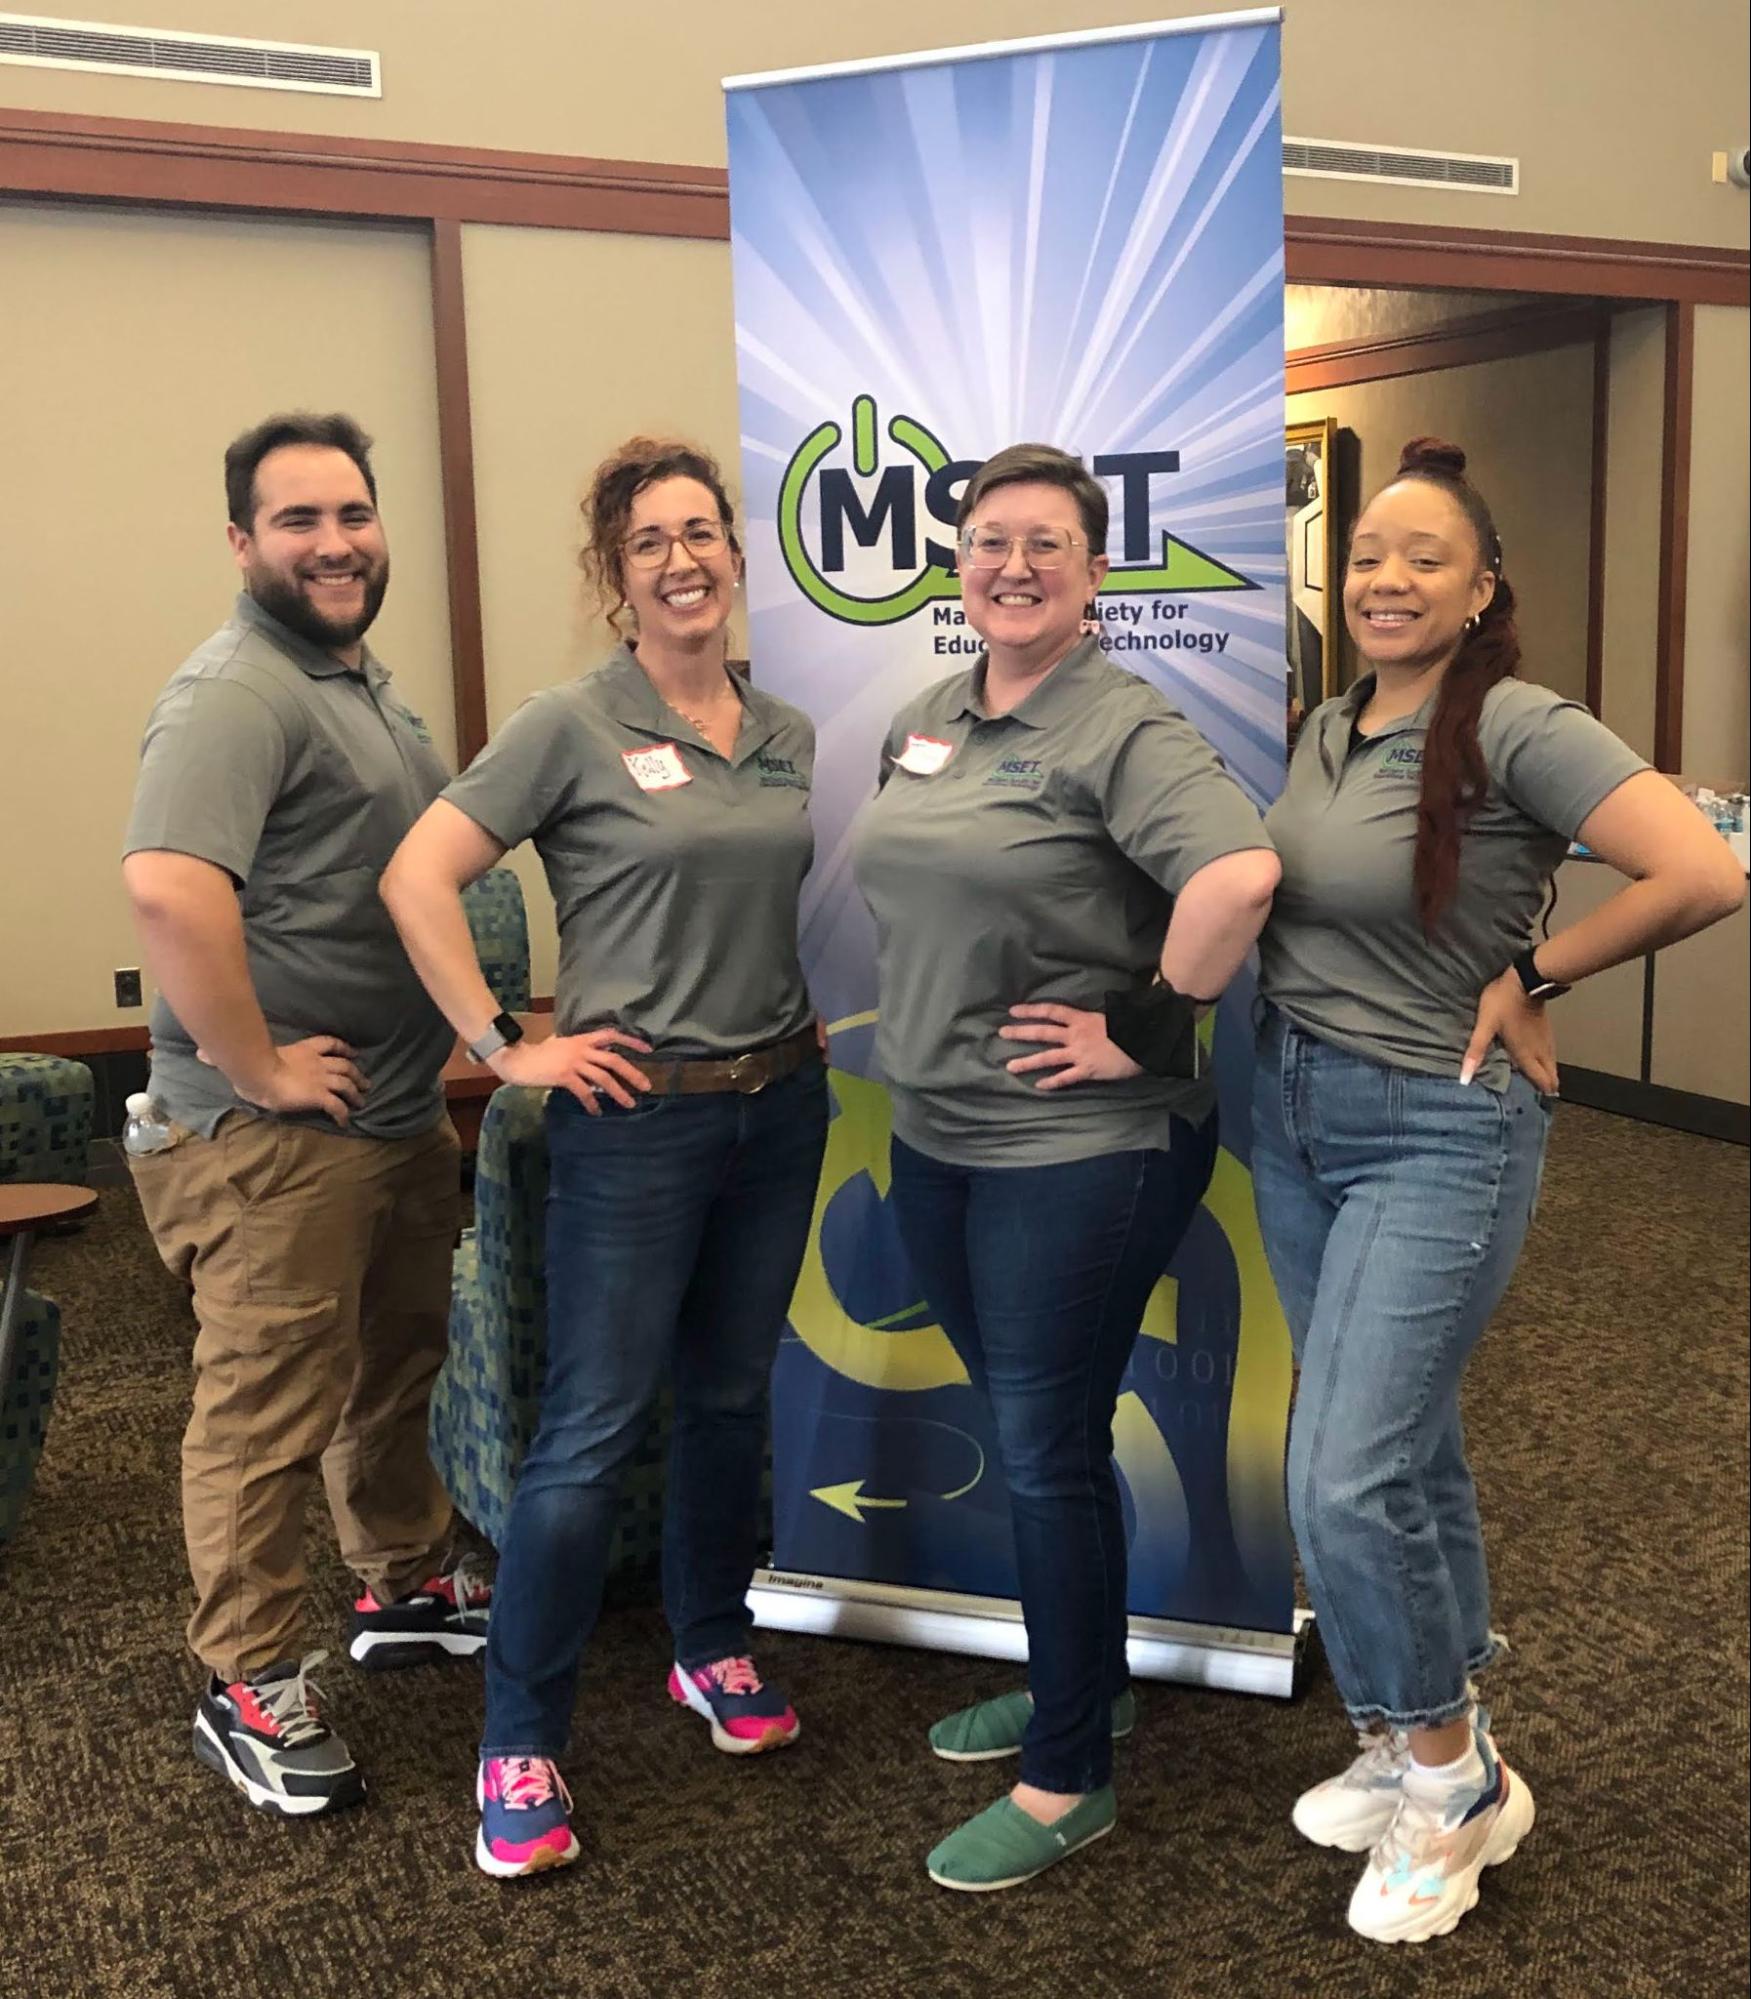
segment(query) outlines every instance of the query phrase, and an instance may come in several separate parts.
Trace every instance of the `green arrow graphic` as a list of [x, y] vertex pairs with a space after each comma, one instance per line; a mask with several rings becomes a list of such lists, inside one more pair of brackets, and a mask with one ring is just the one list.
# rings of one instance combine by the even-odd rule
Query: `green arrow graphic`
[[874, 1509], [903, 1509], [909, 1503], [903, 1499], [876, 1498], [864, 1495], [860, 1478], [840, 1484], [813, 1489], [810, 1494], [826, 1505], [861, 1524], [866, 1511]]
[[1259, 586], [1173, 534], [1162, 531], [1160, 564], [1149, 567], [1111, 569], [1101, 586], [1101, 594], [1176, 593], [1255, 589]]

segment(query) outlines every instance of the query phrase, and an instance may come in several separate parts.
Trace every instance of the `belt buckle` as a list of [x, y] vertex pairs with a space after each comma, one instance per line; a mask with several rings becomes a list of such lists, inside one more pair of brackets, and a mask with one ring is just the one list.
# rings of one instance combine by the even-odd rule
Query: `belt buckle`
[[762, 1058], [756, 1052], [746, 1052], [732, 1059], [729, 1065], [728, 1074], [732, 1087], [738, 1093], [751, 1095], [760, 1093], [771, 1078], [762, 1073], [756, 1081], [748, 1083], [745, 1079], [752, 1074]]

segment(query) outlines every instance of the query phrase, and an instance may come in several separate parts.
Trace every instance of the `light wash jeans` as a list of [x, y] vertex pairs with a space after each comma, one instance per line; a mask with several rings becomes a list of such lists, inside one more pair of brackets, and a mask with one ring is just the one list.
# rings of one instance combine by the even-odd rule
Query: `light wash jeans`
[[1459, 1399], [1462, 1371], [1509, 1282], [1536, 1205], [1551, 1106], [1515, 1071], [1505, 1092], [1385, 1066], [1315, 1039], [1266, 1006], [1255, 1073], [1252, 1171], [1261, 1229], [1300, 1367], [1288, 1449], [1288, 1504], [1308, 1590], [1337, 1688], [1357, 1725], [1435, 1726], [1465, 1711], [1468, 1677], [1501, 1649], [1490, 1625], [1489, 1585], [1474, 1483], [1465, 1458]]

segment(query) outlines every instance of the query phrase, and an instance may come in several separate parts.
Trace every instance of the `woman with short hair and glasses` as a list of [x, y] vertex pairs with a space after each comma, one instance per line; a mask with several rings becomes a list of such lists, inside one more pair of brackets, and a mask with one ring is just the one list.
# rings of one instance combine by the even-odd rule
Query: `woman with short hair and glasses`
[[1020, 1782], [929, 1854], [929, 1873], [948, 1889], [993, 1890], [1021, 1882], [1112, 1828], [1111, 1741], [1133, 1725], [1127, 1668], [1126, 1547], [1110, 1426], [1146, 1300], [1195, 1216], [1218, 1152], [1215, 1097], [1193, 1030], [1193, 1008], [1215, 1002], [1241, 965], [1268, 911], [1278, 866], [1257, 813], [1200, 736], [1152, 686], [1116, 667], [1080, 625], [1106, 570], [1107, 496], [1078, 459], [1046, 445], [1000, 451], [968, 481], [958, 519], [963, 609], [986, 648], [973, 667], [933, 686], [899, 712], [887, 736], [878, 795], [858, 826], [854, 867], [876, 923], [880, 1012], [877, 1056], [893, 1095], [892, 1191], [901, 1232], [923, 1292], [992, 1412], [1011, 1506], [1030, 1686], [949, 1717], [930, 1732], [938, 1755], [968, 1761], [1020, 1752]]
[[[716, 1748], [746, 1755], [794, 1742], [798, 1718], [747, 1656], [769, 1378], [810, 1226], [829, 1113], [823, 1041], [797, 958], [797, 900], [813, 851], [808, 807], [815, 739], [808, 717], [729, 670], [724, 637], [742, 567], [731, 507], [715, 462], [687, 446], [634, 438], [598, 468], [585, 501], [585, 567], [622, 642], [600, 668], [530, 699], [412, 829], [385, 874], [382, 891], [416, 968], [471, 1053], [508, 1083], [546, 1087], [551, 1176], [547, 1234], [547, 1364], [537, 1432], [513, 1493], [488, 1640], [476, 1862], [493, 1876], [525, 1875], [576, 1859], [570, 1797], [557, 1766], [569, 1734], [581, 1656], [599, 1612], [622, 1472], [641, 1441], [665, 1372], [675, 1394], [663, 1544], [663, 1599], [674, 1642], [669, 1695], [706, 1720]], [[560, 939], [554, 1039], [524, 1041], [481, 977], [459, 891], [525, 838], [534, 841], [554, 894]]]

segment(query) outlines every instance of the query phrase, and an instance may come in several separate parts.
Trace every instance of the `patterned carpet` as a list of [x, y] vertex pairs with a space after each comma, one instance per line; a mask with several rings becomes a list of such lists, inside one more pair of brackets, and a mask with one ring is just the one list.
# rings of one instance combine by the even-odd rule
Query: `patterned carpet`
[[1341, 1761], [1347, 1737], [1323, 1672], [1293, 1705], [1146, 1685], [1138, 1734], [1120, 1753], [1121, 1818], [1116, 1836], [1028, 1888], [992, 1898], [945, 1895], [922, 1874], [925, 1849], [1001, 1786], [991, 1767], [946, 1767], [921, 1746], [930, 1718], [1004, 1682], [1001, 1668], [935, 1655], [774, 1636], [761, 1659], [798, 1699], [807, 1732], [796, 1752], [741, 1763], [712, 1753], [699, 1723], [666, 1701], [661, 1621], [645, 1606], [611, 1612], [595, 1649], [570, 1766], [582, 1810], [583, 1864], [535, 1883], [495, 1885], [470, 1865], [477, 1668], [363, 1677], [341, 1658], [344, 1583], [324, 1523], [314, 1534], [330, 1711], [366, 1762], [373, 1792], [366, 1810], [299, 1827], [258, 1818], [188, 1755], [192, 1683], [179, 1648], [185, 1593], [175, 1488], [190, 1325], [122, 1189], [81, 1236], [44, 1245], [38, 1282], [62, 1301], [67, 1330], [62, 1395], [26, 1527], [0, 1567], [0, 1986], [9, 1999], [219, 1999], [706, 1994], [966, 1999], [984, 1995], [1608, 1995], [1740, 1995], [1747, 1980], [1747, 1154], [1570, 1107], [1560, 1117], [1535, 1244], [1473, 1372], [1467, 1411], [1496, 1561], [1498, 1613], [1517, 1649], [1490, 1684], [1504, 1746], [1539, 1800], [1537, 1831], [1452, 1938], [1409, 1950], [1362, 1944], [1342, 1922], [1356, 1862], [1300, 1843], [1286, 1817], [1296, 1791]]

